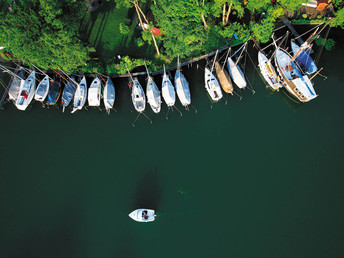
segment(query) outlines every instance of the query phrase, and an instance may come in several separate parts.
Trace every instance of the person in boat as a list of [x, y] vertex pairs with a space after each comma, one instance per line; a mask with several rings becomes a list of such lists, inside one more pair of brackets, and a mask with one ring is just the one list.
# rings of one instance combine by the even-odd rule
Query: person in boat
[[142, 213], [142, 217], [145, 219], [148, 219], [147, 210], [144, 210]]

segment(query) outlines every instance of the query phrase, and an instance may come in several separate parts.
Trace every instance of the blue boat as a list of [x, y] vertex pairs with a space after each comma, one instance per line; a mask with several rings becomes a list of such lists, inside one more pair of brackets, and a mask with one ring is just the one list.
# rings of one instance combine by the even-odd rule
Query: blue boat
[[54, 80], [51, 85], [49, 90], [47, 102], [47, 105], [55, 105], [57, 102], [61, 94], [62, 88], [62, 86], [60, 78], [56, 78], [55, 76]]
[[[291, 41], [291, 46], [293, 53], [294, 56], [297, 55], [296, 60], [295, 58], [296, 61], [305, 72], [309, 74], [312, 74], [318, 70], [318, 69], [314, 61], [306, 50], [301, 50], [300, 54], [299, 52], [300, 46], [298, 46], [295, 42]], [[309, 50], [311, 49], [309, 48], [308, 48]]]
[[68, 81], [63, 91], [62, 96], [62, 101], [61, 101], [63, 108], [63, 113], [66, 106], [67, 107], [70, 103], [74, 96], [76, 90], [77, 84], [74, 76], [71, 76], [71, 77]]

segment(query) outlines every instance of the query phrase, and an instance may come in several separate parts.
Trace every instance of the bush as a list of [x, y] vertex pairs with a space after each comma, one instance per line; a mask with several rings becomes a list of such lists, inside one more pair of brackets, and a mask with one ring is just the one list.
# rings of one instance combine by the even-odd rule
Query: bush
[[128, 26], [123, 23], [120, 23], [119, 25], [119, 29], [121, 34], [126, 35], [128, 34], [130, 30]]

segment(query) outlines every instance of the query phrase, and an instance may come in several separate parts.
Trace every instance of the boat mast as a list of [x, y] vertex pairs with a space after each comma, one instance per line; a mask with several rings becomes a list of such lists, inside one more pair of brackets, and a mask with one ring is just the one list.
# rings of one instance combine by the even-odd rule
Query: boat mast
[[66, 74], [62, 69], [58, 68], [70, 81], [76, 85], [78, 85], [78, 83]]
[[215, 63], [218, 52], [218, 51], [217, 49], [214, 59], [213, 64], [211, 68], [211, 71], [210, 72], [212, 73]]
[[0, 64], [0, 68], [4, 70], [2, 71], [5, 72], [21, 80], [24, 80], [16, 74], [11, 71], [5, 67], [1, 65]]
[[225, 65], [227, 61], [228, 56], [231, 50], [231, 47], [229, 47], [226, 55], [225, 60], [223, 64], [222, 69], [223, 70]]
[[147, 72], [148, 78], [150, 78], [150, 75], [145, 61], [144, 60], [144, 64]]
[[134, 80], [126, 64], [125, 65], [127, 70], [130, 77], [132, 81], [133, 83], [134, 81]]

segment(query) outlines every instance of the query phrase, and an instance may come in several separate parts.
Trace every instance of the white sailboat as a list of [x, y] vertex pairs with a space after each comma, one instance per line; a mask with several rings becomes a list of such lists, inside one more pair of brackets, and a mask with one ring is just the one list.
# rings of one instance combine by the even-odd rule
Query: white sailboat
[[138, 222], [152, 222], [155, 220], [156, 214], [155, 216], [155, 211], [150, 209], [139, 209], [135, 210], [129, 214], [129, 217], [134, 220]]
[[101, 82], [97, 75], [96, 77], [92, 82], [88, 90], [88, 102], [89, 106], [100, 106], [101, 90]]
[[139, 82], [137, 78], [133, 78], [131, 81], [131, 86], [132, 90], [131, 94], [133, 105], [137, 112], [141, 113], [145, 110], [146, 102], [145, 95], [142, 87]]
[[179, 99], [182, 105], [186, 108], [191, 104], [191, 97], [190, 92], [189, 85], [183, 74], [180, 71], [179, 60], [179, 56], [178, 58], [177, 67], [177, 71], [176, 71], [174, 80], [175, 82], [176, 91]]
[[169, 78], [170, 77], [166, 74], [165, 65], [164, 67], [164, 73], [162, 83], [162, 94], [163, 98], [166, 103], [168, 107], [170, 107], [174, 106], [176, 99], [174, 86], [173, 85]]
[[[13, 100], [16, 101], [19, 94], [20, 88], [22, 83], [23, 84], [25, 82], [24, 77], [24, 73], [23, 69], [19, 69], [21, 70], [17, 73], [13, 74], [13, 79], [12, 81], [8, 92], [9, 100]], [[16, 76], [14, 75], [16, 74]]]
[[33, 70], [26, 80], [22, 83], [20, 88], [18, 97], [15, 104], [18, 109], [23, 111], [25, 110], [32, 100], [34, 96], [36, 83], [35, 76], [35, 71]]
[[85, 103], [87, 98], [87, 85], [85, 76], [84, 75], [81, 81], [78, 85], [74, 96], [74, 101], [73, 105], [74, 107], [71, 113], [73, 113], [77, 111], [77, 110], [81, 110]]
[[211, 71], [207, 68], [205, 68], [205, 87], [210, 97], [214, 102], [218, 102], [223, 96], [220, 85], [219, 84], [217, 80]]
[[237, 63], [233, 61], [231, 57], [228, 57], [227, 61], [227, 65], [229, 72], [230, 75], [234, 83], [241, 89], [245, 88], [247, 84], [243, 73], [241, 69]]
[[147, 101], [150, 105], [154, 113], [159, 113], [161, 109], [161, 99], [160, 92], [152, 77], [149, 74], [148, 68], [147, 67], [145, 63], [148, 77], [146, 91]]
[[261, 73], [268, 84], [271, 88], [273, 90], [278, 90], [278, 89], [283, 87], [283, 83], [281, 82], [280, 78], [277, 74], [276, 71], [271, 62], [260, 50], [258, 53], [258, 65], [260, 69]]
[[302, 74], [302, 70], [298, 66], [294, 60], [289, 54], [288, 52], [281, 48], [276, 46], [275, 63], [277, 68], [280, 75], [283, 79], [285, 83], [285, 88], [295, 97], [302, 102], [307, 102], [317, 97], [317, 95], [310, 80], [307, 75]]
[[110, 111], [113, 107], [115, 100], [115, 88], [113, 83], [110, 77], [108, 77], [107, 81], [104, 87], [103, 98], [105, 108], [107, 113], [110, 114]]
[[47, 74], [39, 84], [36, 89], [34, 99], [38, 101], [43, 102], [47, 96], [49, 91], [50, 81], [50, 79], [48, 75]]

